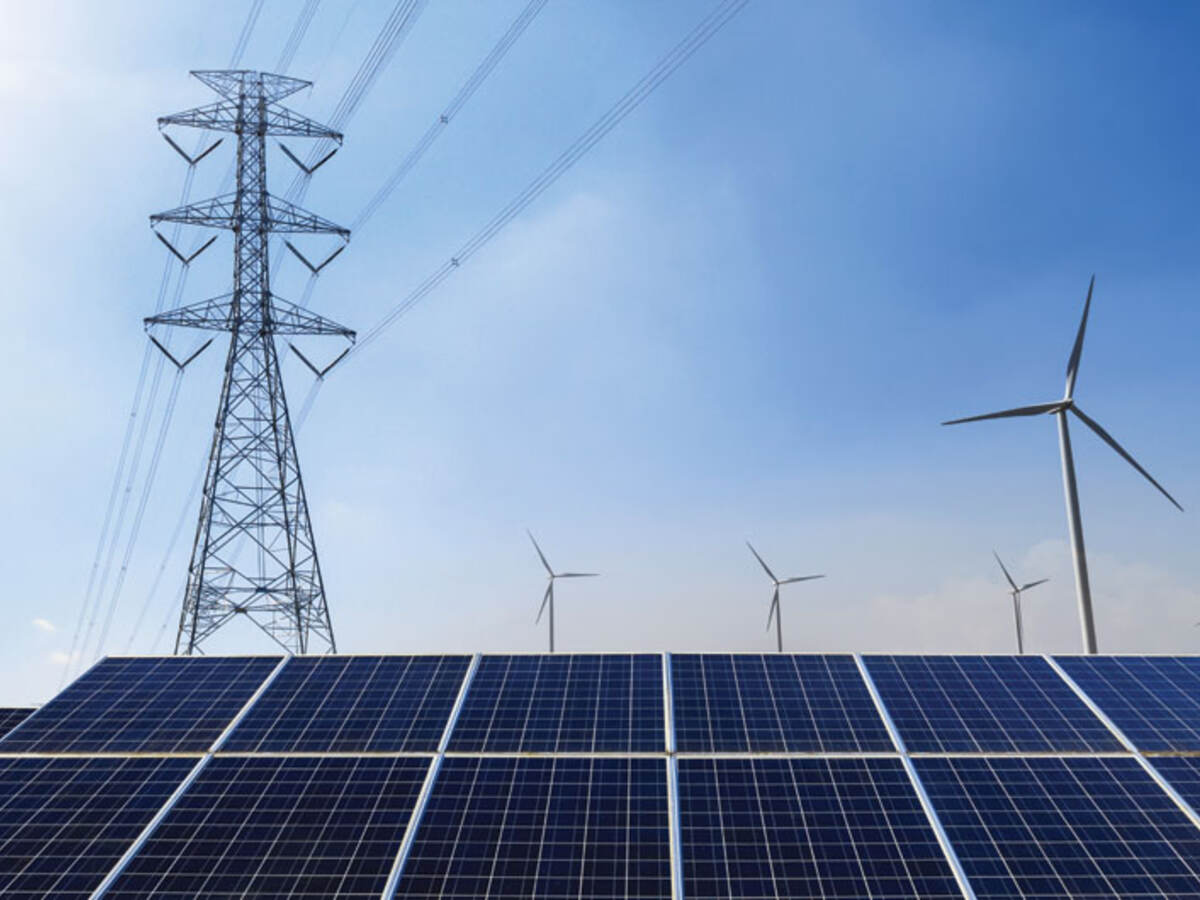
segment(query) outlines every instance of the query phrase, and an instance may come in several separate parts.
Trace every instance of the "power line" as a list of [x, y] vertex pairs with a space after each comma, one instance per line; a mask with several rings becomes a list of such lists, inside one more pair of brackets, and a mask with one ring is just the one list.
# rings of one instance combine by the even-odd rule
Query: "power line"
[[408, 173], [420, 160], [432, 144], [449, 125], [451, 121], [470, 99], [532, 22], [546, 4], [547, 0], [530, 0], [497, 43], [479, 65], [438, 117], [429, 127], [350, 226], [352, 232], [357, 232], [377, 211]]
[[465, 243], [445, 262], [405, 297], [358, 341], [349, 356], [354, 356], [379, 337], [386, 329], [444, 281], [484, 246], [636, 108], [747, 4], [750, 0], [724, 0], [588, 129]]
[[274, 69], [277, 73], [284, 73], [290, 68], [295, 56], [320, 5], [320, 0], [307, 0], [302, 8], [293, 29], [286, 42]]

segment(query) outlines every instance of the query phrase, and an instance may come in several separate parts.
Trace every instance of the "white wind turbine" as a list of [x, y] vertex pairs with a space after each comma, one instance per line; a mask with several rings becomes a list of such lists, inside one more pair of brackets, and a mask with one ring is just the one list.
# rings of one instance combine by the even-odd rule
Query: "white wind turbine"
[[1085, 652], [1091, 654], [1097, 653], [1097, 647], [1073, 456], [1068, 427], [1068, 412], [1073, 414], [1096, 434], [1152, 484], [1175, 506], [1182, 511], [1180, 504], [1110, 435], [1076, 405], [1073, 395], [1083, 344], [1095, 279], [1093, 274], [1088, 291], [1081, 322], [1067, 368], [1064, 397], [1057, 401], [953, 420], [941, 424], [948, 425], [991, 419], [1053, 414], [1057, 417], [1064, 485], [1078, 599]]
[[781, 614], [779, 596], [782, 585], [824, 578], [824, 575], [812, 575], [778, 579], [752, 545], [747, 540], [746, 544], [773, 583], [774, 587], [768, 618], [767, 628], [769, 632], [773, 616], [776, 627], [778, 652], [782, 652]]
[[997, 553], [992, 552], [1011, 587], [1011, 595], [1013, 599], [1018, 653], [1023, 655], [1023, 631], [1020, 601], [1023, 592], [1044, 583], [1050, 579], [1046, 578], [1018, 586], [1013, 579]]
[[539, 622], [544, 612], [549, 606], [549, 650], [552, 654], [555, 650], [554, 617], [554, 581], [559, 578], [597, 577], [599, 573], [577, 573], [571, 572], [557, 573], [553, 571], [531, 531], [526, 531], [548, 575], [548, 584], [535, 623]]

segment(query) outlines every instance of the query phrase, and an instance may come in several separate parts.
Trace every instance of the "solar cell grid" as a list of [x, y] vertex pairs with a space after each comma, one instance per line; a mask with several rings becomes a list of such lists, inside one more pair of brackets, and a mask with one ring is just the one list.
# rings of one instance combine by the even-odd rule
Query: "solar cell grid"
[[286, 757], [215, 757], [186, 790], [104, 896], [116, 898], [181, 897], [380, 897], [431, 761], [413, 757]]
[[224, 749], [231, 751], [264, 752], [436, 752], [471, 659], [467, 656], [345, 656], [341, 657], [301, 657], [290, 660], [230, 735]]
[[192, 758], [107, 758], [0, 758], [0, 894], [7, 898], [88, 897], [197, 762]]
[[672, 697], [677, 751], [688, 752], [821, 752], [892, 751], [896, 750], [851, 655], [722, 654], [671, 654]]
[[31, 708], [0, 708], [0, 738], [9, 732], [27, 718], [35, 710]]
[[901, 737], [910, 752], [1104, 752], [1124, 749], [1114, 734], [1097, 718], [1043, 658], [1031, 656], [864, 656], [864, 662]]
[[399, 882], [397, 898], [667, 898], [671, 893], [665, 760], [652, 758], [450, 757], [443, 761]]
[[0, 741], [0, 752], [206, 752], [280, 661], [279, 657], [161, 657], [157, 658], [110, 658], [103, 660], [30, 716], [21, 727]]
[[924, 757], [913, 761], [977, 897], [1099, 898], [1200, 897], [1200, 832], [1131, 757], [968, 757], [948, 758]]
[[665, 750], [662, 664], [660, 655], [612, 655], [542, 655], [482, 656], [451, 734], [449, 751], [522, 752], [661, 752]]
[[904, 768], [899, 759], [730, 758], [682, 758], [678, 762], [684, 891], [688, 898], [824, 898], [829, 897], [960, 898], [962, 894]]
[[1055, 660], [1139, 750], [1150, 752], [1161, 751], [1200, 751], [1200, 659], [1193, 657], [1143, 657], [1131, 656], [1089, 657], [1067, 656]]

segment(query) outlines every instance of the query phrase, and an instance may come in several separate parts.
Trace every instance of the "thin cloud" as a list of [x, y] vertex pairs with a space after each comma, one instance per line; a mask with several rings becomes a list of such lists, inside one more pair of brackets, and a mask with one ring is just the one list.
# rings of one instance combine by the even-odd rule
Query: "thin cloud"
[[57, 632], [57, 627], [47, 619], [38, 617], [32, 620], [32, 624], [40, 630], [50, 633]]

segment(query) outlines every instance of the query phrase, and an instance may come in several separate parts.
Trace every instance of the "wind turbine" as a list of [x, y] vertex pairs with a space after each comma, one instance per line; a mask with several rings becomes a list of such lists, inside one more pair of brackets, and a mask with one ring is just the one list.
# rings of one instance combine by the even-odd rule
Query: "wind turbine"
[[597, 577], [598, 573], [579, 573], [569, 572], [557, 573], [553, 571], [541, 549], [531, 532], [527, 530], [529, 537], [548, 576], [548, 584], [535, 623], [539, 622], [544, 612], [549, 606], [549, 650], [552, 654], [555, 650], [554, 637], [554, 581], [559, 578]]
[[1022, 585], [1018, 587], [996, 552], [992, 552], [1011, 587], [1011, 593], [1013, 600], [1018, 652], [1023, 655], [1023, 633], [1020, 600], [1023, 592], [1046, 582], [1048, 578], [1042, 579]]
[[991, 419], [1054, 414], [1057, 418], [1064, 486], [1084, 647], [1086, 653], [1096, 654], [1097, 647], [1073, 456], [1070, 441], [1067, 412], [1072, 413], [1159, 490], [1181, 512], [1181, 505], [1107, 432], [1076, 405], [1073, 395], [1083, 344], [1095, 279], [1093, 274], [1089, 287], [1081, 321], [1067, 368], [1065, 393], [1061, 400], [943, 422], [948, 425]]
[[777, 635], [777, 650], [782, 653], [781, 613], [779, 598], [780, 589], [782, 585], [818, 579], [825, 577], [824, 575], [813, 575], [778, 579], [752, 545], [747, 540], [746, 544], [773, 583], [774, 587], [766, 630], [770, 630], [773, 616], [775, 622]]

